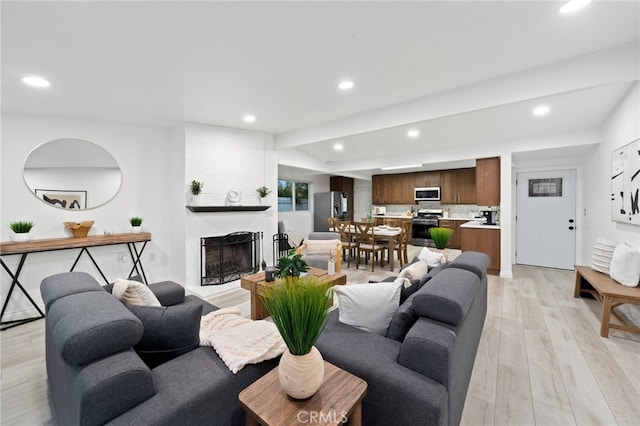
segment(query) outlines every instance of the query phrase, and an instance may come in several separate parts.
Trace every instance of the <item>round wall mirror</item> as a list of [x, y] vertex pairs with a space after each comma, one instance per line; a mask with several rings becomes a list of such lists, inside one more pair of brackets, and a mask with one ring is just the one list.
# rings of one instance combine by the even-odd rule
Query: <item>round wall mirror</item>
[[34, 148], [27, 157], [24, 164], [23, 175], [25, 182], [31, 193], [48, 205], [61, 209], [80, 210], [95, 208], [105, 204], [115, 197], [121, 187], [122, 179], [122, 174], [116, 161], [110, 153], [92, 142], [79, 139], [64, 138], [48, 141]]

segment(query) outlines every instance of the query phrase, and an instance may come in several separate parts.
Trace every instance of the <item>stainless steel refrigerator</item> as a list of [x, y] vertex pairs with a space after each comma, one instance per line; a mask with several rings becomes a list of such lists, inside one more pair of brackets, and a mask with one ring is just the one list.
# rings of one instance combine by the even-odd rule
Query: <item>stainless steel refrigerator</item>
[[314, 216], [314, 232], [324, 232], [328, 231], [328, 223], [327, 219], [334, 216], [340, 220], [348, 220], [347, 201], [347, 193], [335, 191], [330, 192], [320, 193], [314, 193], [314, 202], [313, 206]]

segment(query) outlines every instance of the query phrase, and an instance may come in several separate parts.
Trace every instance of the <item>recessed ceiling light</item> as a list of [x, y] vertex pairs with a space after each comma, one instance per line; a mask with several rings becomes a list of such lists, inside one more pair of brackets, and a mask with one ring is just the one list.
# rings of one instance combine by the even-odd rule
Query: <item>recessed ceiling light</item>
[[336, 151], [342, 151], [344, 147], [343, 148], [343, 144], [338, 142], [333, 145], [333, 149]]
[[254, 115], [248, 114], [243, 117], [243, 121], [247, 123], [251, 123], [255, 122], [256, 118]]
[[382, 167], [381, 170], [393, 170], [397, 169], [416, 168], [424, 166], [421, 164], [415, 164], [413, 165], [394, 166], [388, 167]]
[[585, 7], [590, 3], [591, 3], [591, 0], [571, 0], [567, 2], [563, 4], [563, 5], [559, 10], [559, 12], [564, 14], [571, 13], [575, 12]]
[[342, 90], [348, 90], [353, 88], [354, 87], [354, 83], [351, 81], [343, 81], [339, 83], [338, 87]]
[[407, 132], [407, 136], [413, 138], [417, 138], [420, 134], [420, 132], [419, 131], [415, 129], [412, 129]]
[[50, 86], [50, 82], [44, 78], [43, 77], [35, 76], [26, 76], [21, 79], [23, 83], [33, 87], [38, 87], [42, 88]]
[[540, 105], [536, 107], [535, 107], [533, 111], [533, 115], [538, 116], [543, 116], [549, 113], [550, 111], [550, 107], [546, 105]]

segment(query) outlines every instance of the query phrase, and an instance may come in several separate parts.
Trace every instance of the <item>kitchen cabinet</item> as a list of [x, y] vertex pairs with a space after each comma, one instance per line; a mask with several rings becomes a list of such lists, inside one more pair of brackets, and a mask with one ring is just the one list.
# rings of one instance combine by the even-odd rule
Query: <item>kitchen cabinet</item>
[[382, 189], [384, 181], [384, 175], [372, 175], [372, 204], [376, 205], [377, 204], [386, 204], [383, 198], [383, 194]]
[[476, 204], [477, 195], [476, 192], [476, 173], [475, 168], [464, 168], [462, 169], [446, 170], [441, 172], [441, 180], [442, 184], [441, 195], [441, 204]]
[[492, 158], [476, 159], [476, 181], [477, 205], [482, 206], [500, 206], [500, 157], [494, 157]]
[[342, 192], [347, 194], [347, 206], [348, 220], [353, 221], [354, 207], [354, 179], [352, 178], [340, 176], [331, 176], [330, 179], [330, 191], [337, 191]]
[[462, 220], [450, 219], [439, 219], [439, 227], [444, 228], [452, 229], [454, 231], [451, 238], [448, 243], [447, 248], [456, 249], [461, 249], [461, 230], [460, 225], [468, 221], [467, 219]]
[[414, 177], [414, 187], [441, 187], [441, 175], [440, 171], [429, 171], [427, 172], [419, 172], [413, 173]]
[[489, 256], [489, 264], [487, 270], [488, 274], [498, 275], [500, 271], [500, 229], [491, 229], [473, 228], [461, 227], [461, 248], [463, 252], [468, 251], [475, 251], [484, 253]]
[[372, 204], [414, 204], [413, 198], [414, 178], [412, 174], [390, 174], [388, 175], [376, 175], [372, 176]]

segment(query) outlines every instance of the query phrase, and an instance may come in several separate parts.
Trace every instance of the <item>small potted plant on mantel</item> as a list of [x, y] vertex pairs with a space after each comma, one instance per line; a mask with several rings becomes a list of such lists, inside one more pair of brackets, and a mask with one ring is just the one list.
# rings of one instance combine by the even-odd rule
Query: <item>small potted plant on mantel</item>
[[200, 194], [201, 194], [204, 183], [199, 181], [193, 180], [192, 180], [190, 184], [190, 191], [192, 195], [191, 198], [191, 205], [195, 206], [200, 204]]
[[14, 221], [9, 224], [10, 228], [13, 232], [11, 239], [15, 242], [26, 242], [30, 240], [30, 236], [29, 232], [34, 227], [34, 223], [30, 221]]
[[141, 231], [142, 218], [140, 217], [133, 217], [129, 219], [131, 226], [132, 233], [140, 233]]
[[262, 204], [262, 200], [267, 197], [269, 196], [272, 191], [268, 188], [266, 186], [262, 186], [256, 189], [257, 194], [258, 192], [258, 197], [260, 205]]

